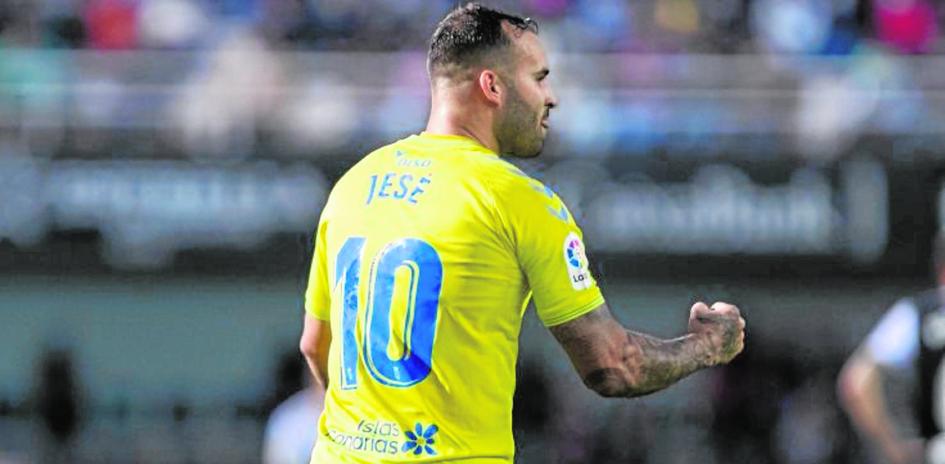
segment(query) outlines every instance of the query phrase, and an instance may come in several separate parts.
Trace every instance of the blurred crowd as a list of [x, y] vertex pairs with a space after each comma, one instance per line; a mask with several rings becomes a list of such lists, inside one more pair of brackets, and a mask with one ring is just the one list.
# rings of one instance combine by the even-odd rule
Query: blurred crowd
[[[352, 144], [360, 151], [418, 129], [428, 107], [423, 48], [435, 23], [455, 1], [251, 0], [13, 0], [0, 3], [0, 142], [11, 137], [32, 155], [90, 156], [175, 157], [216, 158], [350, 156]], [[492, 3], [539, 19], [543, 39], [553, 54], [554, 84], [563, 105], [552, 117], [551, 155], [643, 155], [659, 149], [702, 156], [742, 153], [751, 158], [774, 157], [771, 140], [754, 140], [744, 135], [775, 137], [799, 156], [832, 160], [847, 150], [864, 134], [935, 136], [945, 133], [945, 116], [939, 109], [945, 83], [936, 54], [942, 51], [943, 6], [929, 0], [672, 0], [523, 0]], [[938, 139], [917, 142], [936, 147]]]
[[[861, 39], [874, 39], [899, 52], [913, 54], [943, 52], [941, 41], [942, 7], [932, 0], [650, 0], [635, 2], [616, 0], [501, 0], [488, 3], [535, 17], [564, 51], [740, 53], [770, 50], [781, 52], [839, 54], [849, 53]], [[189, 49], [210, 47], [231, 28], [253, 28], [274, 47], [319, 50], [384, 51], [421, 48], [427, 39], [431, 23], [458, 3], [451, 0], [358, 1], [344, 0], [9, 0], [0, 7], [0, 42], [7, 46], [41, 46], [108, 50], [149, 49]]]

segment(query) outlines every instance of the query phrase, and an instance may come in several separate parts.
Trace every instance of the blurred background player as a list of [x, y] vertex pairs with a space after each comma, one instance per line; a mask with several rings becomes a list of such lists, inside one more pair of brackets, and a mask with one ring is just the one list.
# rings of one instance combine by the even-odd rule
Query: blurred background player
[[312, 463], [356, 462], [459, 461], [474, 463], [512, 462], [512, 406], [519, 333], [526, 304], [534, 296], [537, 315], [561, 343], [586, 386], [607, 397], [640, 396], [659, 390], [700, 369], [728, 362], [742, 350], [744, 323], [735, 305], [697, 303], [691, 307], [687, 336], [666, 340], [627, 330], [613, 318], [589, 269], [580, 229], [560, 198], [550, 189], [498, 156], [535, 158], [543, 147], [550, 111], [558, 104], [548, 81], [549, 67], [536, 22], [471, 3], [448, 14], [433, 32], [428, 59], [433, 102], [426, 130], [374, 151], [348, 171], [335, 185], [320, 219], [306, 302], [304, 330], [300, 345], [317, 379], [328, 389]]
[[[945, 440], [942, 435], [945, 418], [945, 380], [942, 376], [945, 357], [945, 280], [945, 238], [941, 233], [936, 237], [933, 258], [934, 274], [938, 287], [897, 301], [886, 313], [872, 330], [863, 343], [848, 359], [839, 376], [838, 385], [841, 400], [851, 419], [860, 431], [882, 454], [888, 461], [895, 464], [918, 463], [945, 464]], [[918, 428], [918, 434], [909, 431], [910, 422], [894, 411], [884, 388], [890, 377], [900, 380], [912, 378], [916, 382], [906, 419], [913, 419]]]

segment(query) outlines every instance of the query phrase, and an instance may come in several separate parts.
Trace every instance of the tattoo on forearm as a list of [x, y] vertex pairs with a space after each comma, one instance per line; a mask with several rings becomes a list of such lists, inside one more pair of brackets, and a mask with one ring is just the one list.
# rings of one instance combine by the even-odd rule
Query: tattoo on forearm
[[627, 338], [623, 349], [620, 368], [604, 368], [595, 370], [587, 374], [584, 378], [586, 385], [605, 396], [641, 396], [667, 387], [702, 367], [702, 355], [694, 340], [688, 337], [664, 340], [633, 331], [626, 331]]
[[[708, 339], [691, 335], [666, 340], [623, 328], [612, 317], [604, 308], [588, 314], [575, 323], [552, 327], [553, 334], [566, 349], [573, 362], [581, 373], [585, 384], [603, 396], [631, 397], [644, 395], [667, 387], [697, 370], [715, 363]], [[738, 330], [734, 323], [725, 330]]]
[[[628, 341], [628, 347], [636, 346], [640, 351], [640, 356], [625, 359], [625, 364], [636, 364], [637, 373], [634, 391], [639, 394], [644, 394], [665, 388], [702, 367], [703, 352], [699, 348], [692, 337], [683, 337], [667, 340], [663, 340], [644, 334], [632, 331], [627, 331]], [[633, 347], [626, 350], [633, 351]]]

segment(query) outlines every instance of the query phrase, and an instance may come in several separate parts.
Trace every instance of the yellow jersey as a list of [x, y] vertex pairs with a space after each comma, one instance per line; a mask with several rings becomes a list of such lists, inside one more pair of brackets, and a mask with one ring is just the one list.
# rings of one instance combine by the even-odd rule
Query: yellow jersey
[[305, 303], [307, 314], [330, 323], [329, 384], [312, 463], [385, 463], [457, 461], [467, 463], [508, 463], [513, 461], [512, 403], [520, 326], [527, 303], [533, 295], [539, 318], [549, 327], [584, 315], [605, 301], [588, 268], [581, 231], [557, 194], [470, 138], [419, 133], [378, 149], [353, 166], [335, 185], [320, 218]]

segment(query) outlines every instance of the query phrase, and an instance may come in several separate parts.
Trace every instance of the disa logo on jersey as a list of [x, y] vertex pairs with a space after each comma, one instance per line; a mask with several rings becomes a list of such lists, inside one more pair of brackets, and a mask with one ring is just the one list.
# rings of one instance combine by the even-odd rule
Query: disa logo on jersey
[[585, 254], [583, 243], [576, 233], [572, 232], [565, 238], [563, 252], [566, 265], [572, 287], [576, 290], [582, 290], [590, 287], [592, 283], [592, 279], [588, 270], [588, 261]]

